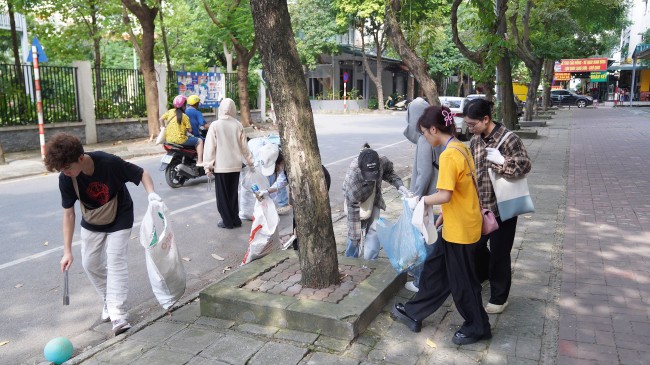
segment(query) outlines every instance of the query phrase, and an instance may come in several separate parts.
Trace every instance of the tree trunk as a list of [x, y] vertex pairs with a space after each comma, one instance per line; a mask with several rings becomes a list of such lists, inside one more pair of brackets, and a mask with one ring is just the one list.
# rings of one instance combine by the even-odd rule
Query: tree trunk
[[164, 25], [164, 21], [162, 7], [162, 0], [159, 0], [158, 4], [160, 9], [159, 14], [161, 30], [163, 45], [165, 57], [166, 62], [167, 72], [168, 75], [172, 75], [173, 71], [171, 65], [169, 49], [166, 35], [166, 31]]
[[411, 101], [414, 100], [415, 96], [415, 84], [413, 75], [409, 71], [407, 82], [407, 99]]
[[464, 83], [463, 74], [462, 70], [459, 69], [458, 83], [457, 92], [457, 97], [460, 97], [461, 95], [462, 88]]
[[101, 98], [102, 93], [101, 92], [102, 88], [100, 66], [101, 68], [101, 48], [100, 46], [101, 36], [98, 31], [97, 18], [97, 8], [94, 2], [90, 4], [90, 13], [91, 19], [90, 30], [89, 34], [93, 41], [93, 52], [95, 87], [95, 103], [98, 103]]
[[[18, 85], [24, 85], [24, 80], [22, 70], [22, 64], [20, 55], [19, 50], [19, 46], [16, 27], [15, 18], [14, 7], [12, 1], [14, 0], [8, 0], [7, 2], [9, 19], [10, 23], [10, 31], [12, 43], [12, 51], [14, 59], [14, 63], [16, 70], [16, 81]], [[30, 50], [31, 53], [31, 47]]]
[[249, 127], [252, 121], [251, 115], [251, 111], [249, 103], [248, 83], [249, 65], [250, 59], [247, 55], [237, 51], [237, 57], [238, 61], [237, 74], [238, 89], [240, 118], [241, 123], [245, 127]]
[[530, 76], [530, 82], [527, 94], [527, 100], [525, 109], [524, 120], [527, 121], [533, 121], [533, 111], [537, 102], [537, 98], [536, 94], [540, 81], [541, 77], [542, 65], [537, 63], [533, 68], [528, 67], [529, 72]]
[[546, 111], [549, 106], [551, 106], [550, 88], [554, 75], [554, 68], [555, 60], [551, 59], [544, 60], [543, 90], [542, 99], [543, 110]]
[[223, 41], [223, 47], [224, 55], [226, 59], [226, 68], [228, 73], [233, 73], [233, 61], [232, 52], [229, 51], [225, 41], [224, 43]]
[[4, 157], [4, 152], [1, 142], [0, 144], [0, 165], [4, 165], [6, 164], [5, 155]]
[[[514, 130], [517, 123], [517, 115], [512, 84], [512, 73], [509, 50], [505, 47], [498, 47], [501, 54], [497, 62], [499, 95], [501, 96], [501, 107], [502, 123], [510, 130]], [[505, 34], [507, 30], [507, 20], [505, 13], [507, 10], [507, 2], [504, 0], [499, 0], [497, 4], [498, 17], [497, 36], [505, 41]]]
[[364, 69], [371, 81], [375, 84], [377, 92], [378, 104], [378, 110], [385, 110], [382, 77], [383, 71], [384, 69], [381, 54], [382, 50], [375, 33], [375, 44], [377, 52], [376, 65], [376, 74], [373, 73], [369, 65], [365, 49], [364, 25], [362, 25], [360, 29], [362, 47], [361, 51], [362, 55]]
[[393, 46], [401, 58], [410, 70], [419, 83], [422, 90], [430, 105], [440, 105], [436, 84], [429, 75], [426, 62], [415, 53], [409, 46], [401, 29], [396, 15], [401, 9], [401, 2], [398, 0], [390, 0], [386, 6], [385, 23], [385, 31]]
[[270, 86], [270, 90], [280, 125], [281, 139], [287, 161], [288, 174], [294, 205], [294, 211], [300, 243], [299, 257], [301, 270], [301, 283], [303, 287], [314, 288], [322, 288], [339, 284], [338, 262], [327, 188], [325, 182], [308, 93], [303, 74], [295, 71], [302, 69], [295, 43], [286, 0], [250, 0], [256, 36], [259, 37], [260, 53]]

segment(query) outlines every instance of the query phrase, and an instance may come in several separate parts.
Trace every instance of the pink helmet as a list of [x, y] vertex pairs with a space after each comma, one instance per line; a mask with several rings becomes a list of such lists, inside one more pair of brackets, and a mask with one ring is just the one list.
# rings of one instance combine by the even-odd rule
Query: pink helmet
[[176, 108], [182, 108], [185, 104], [187, 99], [186, 97], [182, 95], [179, 95], [175, 97], [173, 101], [173, 106]]

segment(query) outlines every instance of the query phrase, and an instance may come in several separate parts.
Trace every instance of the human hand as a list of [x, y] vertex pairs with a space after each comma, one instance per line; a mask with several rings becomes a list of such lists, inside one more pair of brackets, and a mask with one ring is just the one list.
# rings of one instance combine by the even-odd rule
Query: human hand
[[269, 195], [269, 191], [267, 190], [261, 190], [258, 192], [259, 196]]
[[249, 165], [249, 169], [250, 173], [255, 173], [256, 170], [254, 165]]
[[488, 148], [490, 147], [486, 148], [487, 154], [486, 160], [487, 159], [489, 161], [494, 163], [498, 165], [502, 165], [505, 163], [505, 159], [497, 148]]
[[435, 226], [437, 230], [443, 223], [443, 216], [441, 213], [438, 217], [438, 218], [435, 223]]
[[162, 198], [156, 193], [154, 192], [152, 192], [148, 194], [148, 200], [150, 203], [155, 201], [160, 202], [162, 202]]
[[64, 254], [60, 262], [61, 270], [63, 272], [71, 267], [73, 261], [73, 257], [71, 253], [69, 254]]
[[409, 209], [414, 210], [418, 203], [420, 199], [420, 197], [418, 196], [414, 196], [412, 197], [406, 198], [407, 204], [408, 202]]
[[399, 192], [405, 197], [411, 197], [414, 195], [404, 186], [400, 186], [398, 189]]
[[206, 175], [208, 178], [212, 178], [213, 176], [213, 171], [211, 170], [206, 170]]

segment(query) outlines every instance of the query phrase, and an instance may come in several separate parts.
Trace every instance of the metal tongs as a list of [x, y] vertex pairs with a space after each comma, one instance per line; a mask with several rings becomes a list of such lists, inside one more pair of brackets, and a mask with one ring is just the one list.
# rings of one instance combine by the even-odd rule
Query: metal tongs
[[65, 306], [70, 304], [69, 295], [68, 276], [68, 272], [67, 268], [64, 272], [64, 280], [63, 299], [63, 305]]

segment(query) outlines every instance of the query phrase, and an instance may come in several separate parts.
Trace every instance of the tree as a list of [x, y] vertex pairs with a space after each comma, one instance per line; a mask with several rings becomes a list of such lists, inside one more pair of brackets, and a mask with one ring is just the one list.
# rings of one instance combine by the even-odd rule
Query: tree
[[[159, 133], [159, 123], [158, 121], [159, 115], [157, 77], [154, 64], [155, 26], [155, 20], [159, 10], [158, 3], [150, 5], [145, 1], [138, 2], [137, 0], [122, 0], [123, 6], [123, 21], [128, 27], [128, 31], [130, 35], [130, 39], [140, 59], [140, 67], [144, 79], [145, 97], [149, 132], [151, 139]], [[141, 43], [137, 39], [130, 24], [131, 21], [126, 11], [126, 8], [137, 17], [142, 30]]]
[[20, 53], [19, 52], [19, 43], [18, 39], [17, 34], [14, 9], [15, 5], [14, 2], [17, 0], [7, 0], [8, 15], [10, 24], [11, 43], [14, 61], [14, 65], [16, 70], [16, 79], [17, 84], [22, 85], [24, 84], [23, 79]]
[[286, 153], [288, 171], [294, 206], [294, 213], [300, 238], [300, 246], [299, 255], [303, 287], [322, 288], [340, 283], [335, 239], [331, 219], [331, 213], [327, 189], [324, 178], [310, 103], [303, 73], [295, 71], [301, 68], [300, 60], [295, 43], [286, 0], [251, 0], [251, 6], [255, 31], [259, 39], [262, 61], [268, 80], [280, 127], [282, 144]]
[[203, 5], [210, 18], [218, 29], [217, 37], [232, 45], [237, 56], [237, 69], [238, 91], [240, 106], [241, 122], [245, 127], [250, 126], [251, 120], [249, 101], [248, 83], [249, 65], [258, 48], [258, 37], [253, 30], [253, 23], [249, 0], [235, 0], [227, 4], [219, 0], [217, 5], [211, 6], [207, 0], [203, 0]]
[[292, 22], [292, 26], [295, 31], [295, 37], [296, 45], [302, 64], [311, 69], [318, 64], [318, 59], [321, 54], [329, 54], [338, 53], [338, 46], [334, 37], [341, 33], [341, 28], [337, 24], [335, 19], [337, 14], [333, 0], [299, 0], [294, 4], [288, 4]]
[[[386, 41], [383, 30], [383, 13], [382, 11], [384, 0], [336, 0], [336, 5], [338, 9], [337, 18], [337, 23], [341, 25], [351, 25], [360, 32], [362, 45], [361, 50], [363, 67], [368, 76], [376, 86], [378, 103], [379, 110], [384, 110], [384, 100], [382, 78], [384, 67], [382, 60], [382, 55], [386, 46]], [[366, 33], [370, 34], [373, 40], [376, 54], [376, 73], [370, 67], [366, 53], [365, 44], [365, 39]]]
[[400, 27], [398, 16], [402, 8], [402, 2], [399, 0], [387, 0], [385, 11], [385, 31], [393, 46], [420, 85], [430, 104], [435, 105], [440, 105], [436, 83], [430, 76], [427, 69], [427, 63], [420, 57], [416, 53], [409, 45]]

